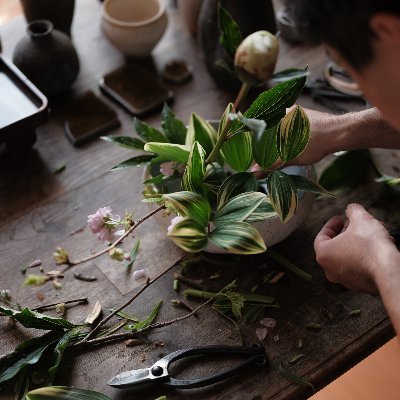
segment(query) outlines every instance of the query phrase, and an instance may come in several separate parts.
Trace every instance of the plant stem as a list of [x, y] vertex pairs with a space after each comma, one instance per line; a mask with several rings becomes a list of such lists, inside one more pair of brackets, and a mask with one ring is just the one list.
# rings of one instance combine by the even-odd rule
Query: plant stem
[[[205, 164], [209, 164], [213, 162], [217, 156], [220, 150], [226, 139], [229, 129], [231, 122], [232, 122], [228, 116], [225, 121], [225, 125], [222, 130], [222, 131], [213, 149], [207, 159]], [[234, 104], [232, 111], [235, 112], [240, 106], [240, 105], [246, 96], [250, 88], [246, 83], [242, 83], [242, 85]]]
[[267, 255], [268, 255], [288, 270], [299, 277], [308, 282], [312, 281], [312, 276], [301, 269], [292, 263], [284, 257], [275, 251], [271, 249], [267, 249]]
[[34, 308], [30, 309], [34, 311], [39, 311], [50, 308], [54, 308], [56, 306], [60, 304], [66, 304], [64, 305], [75, 303], [87, 304], [88, 303], [88, 299], [86, 298], [82, 298], [80, 299], [64, 301], [60, 301], [57, 303], [50, 304], [44, 305]]
[[62, 270], [61, 273], [62, 275], [66, 271], [73, 266], [89, 261], [102, 255], [108, 252], [112, 249], [116, 247], [121, 241], [131, 234], [133, 230], [134, 230], [145, 221], [153, 215], [157, 213], [166, 207], [163, 205], [157, 208], [144, 216], [140, 219], [131, 227], [119, 238], [116, 241], [106, 248], [90, 256], [81, 259], [76, 261], [69, 261], [67, 267]]
[[168, 272], [183, 260], [187, 255], [183, 255], [182, 257], [169, 267], [158, 275], [152, 280], [148, 279], [145, 285], [136, 293], [125, 303], [100, 321], [86, 336], [80, 343], [85, 343], [96, 334], [105, 323], [106, 323], [114, 316], [133, 302], [146, 288]]

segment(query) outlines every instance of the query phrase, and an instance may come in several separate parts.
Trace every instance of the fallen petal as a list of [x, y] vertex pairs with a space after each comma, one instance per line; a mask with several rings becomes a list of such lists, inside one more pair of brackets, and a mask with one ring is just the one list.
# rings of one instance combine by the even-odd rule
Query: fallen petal
[[257, 338], [261, 341], [265, 339], [268, 333], [268, 329], [265, 327], [260, 327], [256, 329], [256, 334]]
[[133, 276], [134, 280], [140, 280], [138, 279], [144, 278], [146, 277], [146, 273], [144, 269], [138, 269], [140, 270], [136, 270], [133, 272]]
[[265, 318], [261, 320], [260, 319], [259, 323], [265, 326], [265, 327], [273, 329], [276, 325], [277, 321], [271, 318]]

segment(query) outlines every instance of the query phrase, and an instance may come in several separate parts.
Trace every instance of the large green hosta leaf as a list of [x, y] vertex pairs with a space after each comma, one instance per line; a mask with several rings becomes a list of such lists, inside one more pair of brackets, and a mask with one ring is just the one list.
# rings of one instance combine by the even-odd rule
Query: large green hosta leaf
[[156, 161], [174, 161], [180, 163], [187, 163], [190, 153], [190, 147], [183, 145], [167, 143], [149, 142], [144, 146], [144, 150], [158, 154]]
[[297, 208], [297, 194], [296, 187], [290, 178], [290, 176], [281, 171], [274, 171], [267, 177], [267, 183], [270, 200], [282, 222], [285, 222], [294, 216]]
[[184, 190], [195, 192], [202, 194], [204, 193], [203, 180], [205, 172], [205, 151], [201, 145], [197, 141], [193, 143], [192, 147], [185, 171], [182, 178], [182, 186]]
[[310, 122], [305, 112], [300, 106], [296, 106], [282, 119], [279, 125], [278, 143], [277, 144], [280, 157], [283, 162], [289, 161], [297, 157], [305, 148], [309, 140], [310, 132]]
[[170, 108], [167, 103], [165, 103], [162, 112], [162, 117], [161, 126], [165, 134], [171, 143], [180, 144], [185, 144], [186, 134], [187, 129], [182, 121], [177, 118]]
[[266, 246], [259, 232], [251, 225], [245, 222], [232, 222], [218, 226], [209, 234], [209, 238], [216, 246], [235, 254], [256, 254], [266, 251]]
[[193, 220], [189, 218], [185, 218], [176, 224], [175, 224], [171, 230], [168, 235], [174, 242], [174, 243], [180, 247], [184, 250], [190, 252], [198, 252], [202, 250], [207, 244], [207, 233], [205, 227]]
[[221, 153], [225, 162], [237, 171], [243, 172], [249, 169], [252, 164], [253, 160], [252, 147], [252, 134], [249, 132], [242, 132], [230, 138], [229, 140], [225, 141], [221, 149]]
[[218, 193], [218, 197], [217, 201], [218, 205], [218, 209], [224, 204], [231, 198], [239, 194], [247, 192], [252, 192], [257, 191], [258, 187], [258, 183], [256, 178], [255, 178], [254, 174], [246, 172], [239, 172], [228, 177], [222, 184]]
[[199, 143], [204, 149], [207, 155], [211, 152], [216, 142], [217, 138], [217, 133], [214, 127], [208, 122], [196, 114], [193, 113], [190, 119], [186, 137], [185, 145], [192, 146], [195, 141], [199, 142]]
[[205, 227], [208, 224], [211, 213], [211, 208], [206, 198], [201, 195], [200, 194], [188, 191], [182, 191], [169, 194], [164, 194], [163, 199], [165, 200], [165, 204], [167, 208], [171, 208], [174, 212], [181, 216], [185, 217], [189, 217]]
[[239, 222], [243, 221], [251, 215], [253, 211], [255, 211], [267, 197], [266, 195], [260, 192], [248, 192], [237, 195], [229, 200], [219, 208], [215, 215], [214, 220], [215, 225], [218, 226], [226, 223], [235, 222]]

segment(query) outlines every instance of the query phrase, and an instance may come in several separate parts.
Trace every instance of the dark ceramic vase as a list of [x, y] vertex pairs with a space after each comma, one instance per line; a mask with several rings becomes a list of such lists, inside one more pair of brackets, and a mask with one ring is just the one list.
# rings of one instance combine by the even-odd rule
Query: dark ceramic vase
[[79, 72], [79, 59], [70, 39], [66, 34], [57, 30], [53, 29], [53, 25], [50, 21], [44, 20], [39, 20], [29, 23], [27, 30], [27, 35], [21, 39], [14, 50], [13, 57], [13, 62], [43, 93], [49, 96], [64, 92], [69, 89], [75, 80]]
[[238, 24], [243, 38], [254, 32], [261, 30], [266, 30], [272, 33], [276, 33], [276, 27], [274, 10], [272, 0], [204, 0], [199, 18], [199, 39], [204, 58], [208, 71], [219, 86], [236, 91], [240, 86], [239, 80], [220, 67], [216, 66], [216, 62], [221, 59], [227, 60], [227, 56], [219, 41], [220, 34], [218, 24], [218, 2], [227, 10]]
[[70, 36], [71, 34], [71, 26], [74, 12], [75, 0], [20, 0], [22, 5], [24, 14], [27, 21], [29, 23], [33, 21], [45, 19], [50, 21], [54, 24], [54, 28], [63, 32]]

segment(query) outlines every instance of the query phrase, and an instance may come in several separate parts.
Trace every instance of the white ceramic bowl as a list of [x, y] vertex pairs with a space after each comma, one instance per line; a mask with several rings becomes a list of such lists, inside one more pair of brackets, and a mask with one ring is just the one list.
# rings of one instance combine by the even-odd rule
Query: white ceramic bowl
[[128, 58], [144, 58], [148, 57], [165, 32], [167, 26], [168, 20], [163, 0], [105, 0], [102, 7], [102, 27], [105, 34], [112, 44], [124, 53]]
[[[299, 200], [297, 209], [295, 214], [288, 222], [284, 223], [281, 222], [278, 216], [276, 216], [265, 221], [253, 223], [253, 226], [258, 229], [267, 247], [267, 248], [280, 242], [286, 238], [305, 221], [310, 211], [316, 196], [312, 193], [303, 193], [305, 192], [299, 194]], [[294, 166], [283, 168], [283, 172], [294, 175], [301, 175], [311, 180], [315, 181], [316, 177], [314, 168], [311, 166], [304, 167]], [[176, 215], [170, 215], [165, 217], [160, 213], [154, 215], [154, 217], [165, 231], [167, 235], [167, 229], [170, 224], [172, 219]], [[209, 240], [207, 247], [203, 250], [212, 253], [227, 254], [228, 252], [216, 246]], [[151, 178], [150, 167], [145, 167], [143, 175], [144, 180]], [[148, 203], [150, 207], [155, 207], [153, 203]]]

